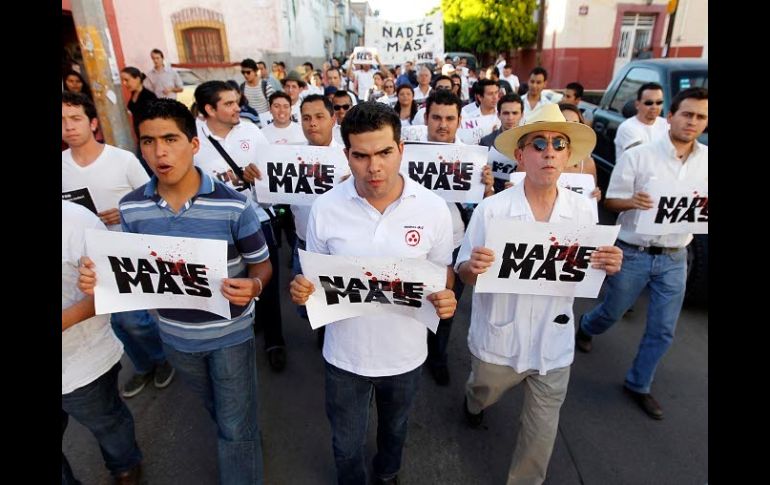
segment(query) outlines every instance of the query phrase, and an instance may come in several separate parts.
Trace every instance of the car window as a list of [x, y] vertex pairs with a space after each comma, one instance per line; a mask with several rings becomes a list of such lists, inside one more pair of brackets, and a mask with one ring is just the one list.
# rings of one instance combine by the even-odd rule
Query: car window
[[671, 73], [671, 97], [675, 96], [679, 91], [693, 87], [701, 87], [708, 88], [708, 71], [676, 71]]
[[649, 82], [655, 82], [661, 84], [660, 76], [657, 71], [647, 68], [641, 67], [637, 67], [630, 70], [619, 86], [609, 106], [610, 111], [621, 113], [625, 104], [630, 100], [635, 99], [639, 88], [642, 85]]

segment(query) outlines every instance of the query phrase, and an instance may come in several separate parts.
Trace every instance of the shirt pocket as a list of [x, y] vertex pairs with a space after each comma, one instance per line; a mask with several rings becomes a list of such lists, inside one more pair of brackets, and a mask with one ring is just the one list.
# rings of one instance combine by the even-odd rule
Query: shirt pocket
[[498, 356], [511, 357], [517, 354], [521, 344], [517, 343], [515, 319], [516, 304], [503, 295], [491, 294], [479, 294], [484, 299], [489, 299], [489, 301], [481, 301], [481, 307], [484, 311], [483, 319], [487, 322], [482, 339], [482, 345], [485, 350]]
[[572, 308], [572, 302], [567, 304], [555, 305], [551, 312], [547, 313], [549, 316], [545, 324], [541, 338], [543, 343], [543, 350], [542, 355], [545, 360], [552, 361], [563, 358], [566, 354], [574, 352], [574, 335], [575, 331], [574, 322], [574, 316]]

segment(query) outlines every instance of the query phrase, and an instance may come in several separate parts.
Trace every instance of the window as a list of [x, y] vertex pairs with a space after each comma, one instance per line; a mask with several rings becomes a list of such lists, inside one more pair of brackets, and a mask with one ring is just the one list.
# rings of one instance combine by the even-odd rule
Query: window
[[187, 62], [192, 63], [221, 63], [225, 61], [224, 52], [222, 46], [220, 33], [218, 29], [212, 28], [190, 28], [183, 31], [184, 44]]
[[635, 100], [639, 88], [643, 84], [650, 82], [655, 82], [661, 84], [661, 80], [659, 74], [655, 71], [651, 69], [641, 67], [637, 67], [630, 70], [619, 86], [614, 98], [611, 102], [609, 109], [616, 112], [621, 113], [625, 104], [630, 100]]

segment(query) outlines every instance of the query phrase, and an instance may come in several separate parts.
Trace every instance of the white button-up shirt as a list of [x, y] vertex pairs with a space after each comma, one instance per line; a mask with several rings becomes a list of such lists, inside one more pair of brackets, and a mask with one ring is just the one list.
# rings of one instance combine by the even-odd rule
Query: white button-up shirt
[[618, 127], [614, 141], [616, 156], [616, 162], [627, 149], [637, 145], [651, 142], [661, 138], [667, 137], [669, 128], [668, 121], [664, 118], [658, 116], [652, 125], [643, 124], [635, 115], [622, 122]]
[[530, 107], [530, 103], [528, 95], [524, 95], [522, 99], [523, 99], [523, 115], [525, 116], [529, 113], [545, 105], [549, 104], [553, 104], [552, 100], [551, 102], [541, 91], [540, 99], [534, 108]]
[[[606, 196], [607, 199], [622, 199], [631, 198], [635, 192], [644, 191], [649, 181], [656, 178], [660, 180], [676, 180], [699, 184], [708, 184], [708, 147], [696, 141], [690, 154], [684, 162], [677, 158], [676, 150], [669, 137], [666, 136], [653, 142], [635, 147], [625, 152], [621, 157], [612, 172]], [[630, 244], [641, 246], [659, 246], [671, 248], [680, 248], [686, 246], [692, 239], [692, 234], [647, 235], [638, 233], [636, 229], [639, 210], [633, 209], [620, 213], [617, 221], [621, 226], [618, 238]]]
[[[444, 200], [405, 176], [402, 195], [381, 213], [358, 194], [352, 176], [343, 183], [317, 198], [312, 206], [307, 228], [307, 251], [333, 255], [383, 257], [400, 257], [424, 259], [446, 266], [451, 264], [453, 248], [450, 217]], [[324, 360], [335, 366], [355, 374], [374, 377], [397, 375], [413, 370], [422, 364], [427, 357], [426, 326], [414, 318], [397, 314], [379, 314], [345, 319], [328, 325], [326, 329], [323, 351]], [[405, 234], [413, 230], [419, 231], [421, 236], [417, 246], [407, 244]]]
[[[543, 376], [550, 370], [571, 365], [574, 355], [573, 297], [564, 297], [518, 294], [481, 293], [473, 292], [471, 322], [468, 337], [469, 351], [484, 362], [511, 367], [520, 373], [529, 370], [536, 370]], [[518, 184], [506, 190], [483, 200], [474, 212], [457, 258], [455, 270], [464, 262], [469, 260], [473, 247], [484, 246], [488, 226], [494, 223], [494, 219], [506, 218], [537, 223], [524, 193], [524, 184]], [[593, 224], [593, 218], [589, 200], [571, 191], [557, 187], [558, 193], [549, 222], [560, 223]], [[569, 317], [567, 323], [560, 324], [554, 321], [560, 314]]]

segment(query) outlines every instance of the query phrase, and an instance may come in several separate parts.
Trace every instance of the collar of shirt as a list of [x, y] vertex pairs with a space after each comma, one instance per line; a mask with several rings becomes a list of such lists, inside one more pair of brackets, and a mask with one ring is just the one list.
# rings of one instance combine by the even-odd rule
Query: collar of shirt
[[[524, 186], [524, 181], [509, 189], [511, 200], [509, 215], [513, 217], [521, 217], [533, 214], [525, 195]], [[562, 219], [572, 219], [574, 214], [571, 205], [566, 202], [566, 196], [562, 193], [562, 188], [557, 185], [557, 197], [550, 217], [549, 222], [558, 222]]]
[[[667, 131], [667, 135], [665, 137], [661, 137], [659, 144], [661, 148], [670, 159], [675, 160], [682, 161], [678, 158], [676, 148], [670, 138], [670, 131]], [[685, 161], [695, 156], [699, 156], [702, 151], [702, 144], [695, 139], [692, 150]]]
[[229, 130], [227, 134], [224, 138], [218, 136], [212, 132], [205, 121], [199, 125], [199, 127], [205, 137], [211, 136], [221, 142], [225, 142], [230, 136], [240, 130], [245, 125], [241, 122], [235, 125]]
[[[214, 190], [214, 179], [209, 175], [204, 173], [197, 167], [192, 167], [199, 172], [201, 179], [201, 183], [197, 192], [193, 199], [195, 199], [200, 195], [212, 193]], [[144, 192], [144, 196], [157, 201], [161, 199], [160, 195], [157, 192], [157, 187], [158, 179], [156, 175], [153, 175], [150, 180], [146, 185]]]

